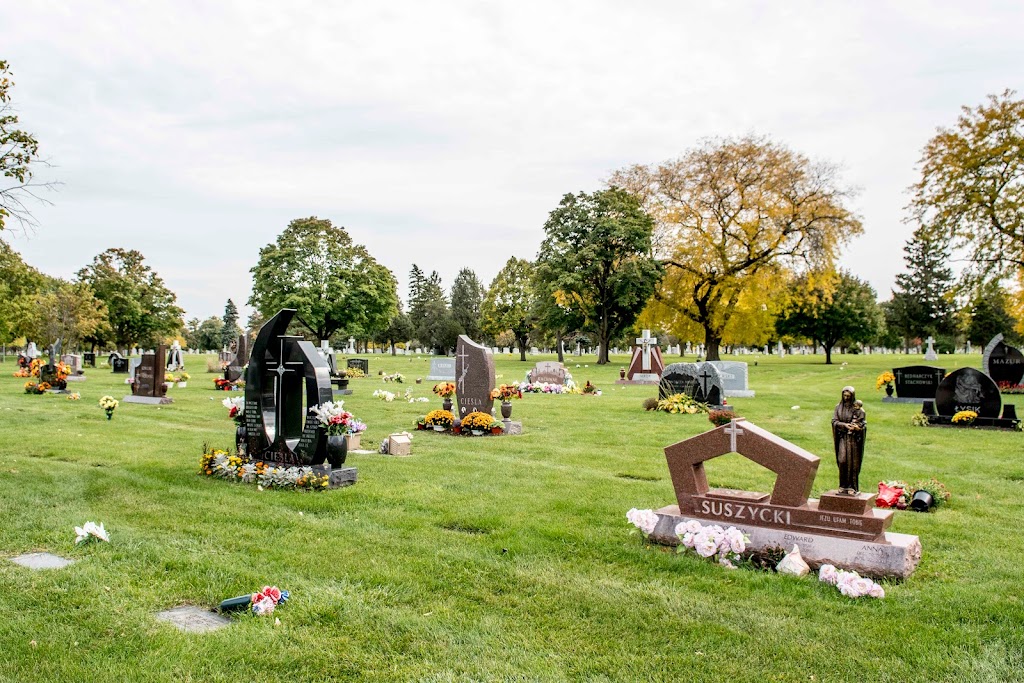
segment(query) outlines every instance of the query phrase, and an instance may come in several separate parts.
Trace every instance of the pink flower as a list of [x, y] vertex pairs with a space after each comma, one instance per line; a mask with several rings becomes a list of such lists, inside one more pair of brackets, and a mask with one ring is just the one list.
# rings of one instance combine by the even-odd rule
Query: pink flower
[[868, 592], [868, 596], [875, 598], [885, 598], [885, 593], [884, 588], [880, 585], [875, 582]]
[[830, 564], [822, 564], [819, 570], [819, 581], [825, 582], [831, 585], [836, 585], [838, 579], [838, 575], [836, 567]]
[[264, 597], [263, 599], [253, 604], [253, 612], [258, 616], [272, 614], [276, 606], [274, 601], [269, 597]]
[[276, 604], [280, 601], [281, 595], [281, 591], [275, 586], [264, 586], [261, 591], [263, 595], [270, 598]]

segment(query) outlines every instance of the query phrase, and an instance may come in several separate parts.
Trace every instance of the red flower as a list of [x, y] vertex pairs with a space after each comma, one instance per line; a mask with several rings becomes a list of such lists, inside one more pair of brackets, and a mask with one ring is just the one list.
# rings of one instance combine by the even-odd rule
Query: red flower
[[239, 411], [237, 406], [232, 406], [229, 412], [229, 418], [233, 418], [237, 416]]
[[272, 601], [276, 604], [280, 601], [281, 595], [281, 591], [275, 586], [264, 586], [260, 593], [266, 597], [270, 597]]

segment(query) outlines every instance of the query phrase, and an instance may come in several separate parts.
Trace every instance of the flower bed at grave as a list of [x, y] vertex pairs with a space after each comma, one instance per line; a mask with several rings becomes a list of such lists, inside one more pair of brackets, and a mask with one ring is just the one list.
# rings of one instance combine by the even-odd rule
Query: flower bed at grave
[[31, 381], [24, 383], [24, 393], [32, 395], [40, 395], [52, 388], [50, 384], [46, 382], [37, 383]]
[[529, 393], [559, 394], [568, 393], [572, 393], [569, 387], [566, 385], [542, 382], [523, 382], [517, 385], [520, 392], [524, 394]]
[[998, 385], [1000, 392], [1006, 394], [1024, 394], [1024, 384], [1014, 384], [1005, 381], [1003, 382], [999, 382]]
[[928, 480], [920, 480], [912, 486], [901, 480], [891, 480], [878, 483], [878, 495], [876, 499], [876, 506], [880, 508], [893, 508], [899, 510], [907, 510], [915, 494], [919, 491], [927, 492], [932, 497], [933, 503], [932, 510], [951, 500], [951, 493], [945, 485], [934, 477]]
[[706, 404], [697, 401], [684, 393], [670, 395], [663, 399], [657, 401], [656, 410], [667, 412], [671, 414], [696, 414], [701, 413], [706, 414], [710, 412], [710, 407]]
[[218, 449], [207, 449], [204, 445], [204, 451], [200, 461], [200, 472], [205, 475], [243, 483], [255, 484], [263, 488], [276, 488], [315, 491], [327, 490], [329, 483], [329, 476], [325, 474], [318, 474], [310, 467], [274, 467], [262, 462], [249, 460]]
[[350, 379], [361, 378], [365, 378], [366, 374], [360, 367], [356, 366], [350, 366], [341, 371], [341, 376]]
[[978, 416], [977, 412], [970, 410], [960, 411], [952, 416], [951, 421], [953, 425], [967, 426], [974, 423]]
[[214, 378], [213, 380], [216, 390], [230, 391], [231, 390], [243, 390], [245, 385], [244, 380], [238, 380], [234, 382], [231, 382], [223, 378]]

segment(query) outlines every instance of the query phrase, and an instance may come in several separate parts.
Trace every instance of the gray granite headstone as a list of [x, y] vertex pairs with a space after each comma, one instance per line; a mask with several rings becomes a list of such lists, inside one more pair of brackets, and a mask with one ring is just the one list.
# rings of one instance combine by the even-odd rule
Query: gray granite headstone
[[49, 553], [31, 553], [9, 558], [11, 562], [34, 570], [51, 569], [58, 569], [73, 564], [75, 560], [68, 559]]
[[531, 382], [539, 382], [563, 385], [566, 379], [566, 370], [562, 363], [555, 361], [542, 361], [537, 363], [533, 370], [530, 373]]
[[454, 380], [456, 376], [455, 373], [455, 358], [432, 358], [430, 369], [427, 380]]
[[663, 399], [670, 395], [681, 393], [685, 394], [697, 401], [714, 406], [721, 405], [723, 396], [722, 381], [718, 369], [710, 363], [674, 363], [664, 369], [659, 386], [659, 398]]
[[749, 389], [748, 382], [748, 363], [736, 361], [708, 361], [708, 364], [714, 365], [718, 370], [722, 379], [724, 393], [725, 397], [738, 397], [751, 398], [755, 396], [755, 392]]
[[228, 626], [232, 622], [228, 618], [210, 611], [195, 606], [185, 605], [160, 612], [156, 614], [156, 619], [168, 622], [184, 632], [199, 633], [215, 630]]
[[493, 357], [488, 349], [474, 342], [468, 336], [460, 335], [458, 339], [455, 362], [456, 395], [459, 418], [471, 412], [478, 411], [490, 414], [493, 407], [493, 400], [491, 394], [495, 387], [495, 370]]

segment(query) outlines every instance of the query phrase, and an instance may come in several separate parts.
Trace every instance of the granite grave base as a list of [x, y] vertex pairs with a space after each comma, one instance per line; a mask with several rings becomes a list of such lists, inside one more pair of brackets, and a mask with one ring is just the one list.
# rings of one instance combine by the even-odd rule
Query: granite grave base
[[901, 397], [894, 396], [885, 396], [880, 400], [884, 403], [892, 403], [915, 404], [923, 404], [925, 400], [932, 400], [932, 398]]
[[651, 385], [656, 386], [660, 383], [658, 379], [648, 380], [639, 380], [617, 379], [614, 384], [621, 385]]
[[164, 405], [173, 403], [173, 399], [165, 396], [163, 397], [141, 396], [137, 395], [127, 395], [122, 400], [123, 403], [131, 403], [153, 405]]
[[976, 418], [974, 422], [968, 425], [952, 424], [952, 418], [947, 416], [937, 415], [928, 416], [929, 426], [943, 427], [959, 429], [984, 429], [1010, 431], [1015, 431], [1020, 421], [1019, 419], [989, 418], [981, 417]]
[[756, 394], [755, 390], [734, 390], [726, 389], [724, 392], [726, 398], [755, 398]]
[[184, 605], [156, 613], [157, 620], [168, 622], [183, 632], [196, 633], [202, 633], [226, 627], [231, 623], [230, 619], [200, 607], [188, 605]]
[[14, 557], [8, 558], [11, 562], [27, 568], [35, 570], [64, 568], [74, 563], [75, 559], [69, 559], [45, 552], [30, 553]]
[[[772, 547], [780, 547], [789, 552], [795, 544], [799, 546], [802, 557], [815, 570], [823, 564], [831, 564], [841, 569], [853, 570], [867, 577], [905, 579], [914, 572], [920, 560], [922, 549], [918, 536], [889, 532], [884, 533], [884, 543], [765, 527], [735, 525], [751, 538], [747, 550], [759, 551]], [[725, 521], [680, 515], [678, 505], [671, 505], [655, 511], [660, 519], [649, 539], [663, 545], [677, 546], [681, 543], [674, 530], [679, 523], [694, 519], [704, 525], [712, 524], [729, 527]]]
[[334, 397], [352, 395], [354, 390], [349, 389], [332, 389], [332, 393]]
[[83, 375], [70, 375], [65, 378], [65, 381], [70, 382], [79, 382], [86, 381], [87, 377]]

